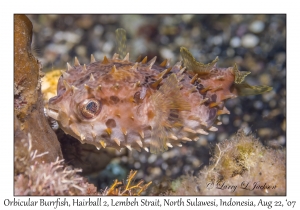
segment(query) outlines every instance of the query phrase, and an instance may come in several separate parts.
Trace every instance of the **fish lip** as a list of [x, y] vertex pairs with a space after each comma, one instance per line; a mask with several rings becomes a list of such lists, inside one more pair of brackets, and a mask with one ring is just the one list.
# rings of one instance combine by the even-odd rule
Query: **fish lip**
[[49, 108], [45, 108], [45, 111], [47, 115], [48, 116], [56, 120], [58, 120], [59, 112], [58, 110], [51, 108], [47, 107]]

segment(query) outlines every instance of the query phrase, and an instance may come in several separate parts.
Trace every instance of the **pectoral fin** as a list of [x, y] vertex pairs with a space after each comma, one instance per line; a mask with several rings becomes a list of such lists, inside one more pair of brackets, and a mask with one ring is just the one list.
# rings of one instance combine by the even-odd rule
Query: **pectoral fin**
[[155, 112], [155, 121], [151, 136], [152, 140], [151, 139], [150, 152], [155, 153], [166, 150], [168, 148], [166, 144], [168, 137], [172, 131], [171, 132], [170, 128], [175, 127], [181, 125], [180, 120], [175, 122], [170, 121], [169, 117], [171, 110], [177, 110], [178, 112], [183, 111], [190, 111], [191, 107], [190, 103], [181, 95], [179, 81], [174, 73], [167, 78], [164, 83], [155, 94], [151, 96], [151, 102], [153, 103]]

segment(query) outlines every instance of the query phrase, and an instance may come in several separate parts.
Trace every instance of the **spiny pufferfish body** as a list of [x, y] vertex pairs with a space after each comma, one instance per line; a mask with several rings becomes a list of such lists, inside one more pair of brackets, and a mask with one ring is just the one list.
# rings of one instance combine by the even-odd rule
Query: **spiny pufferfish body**
[[217, 59], [208, 64], [204, 64], [197, 62], [187, 49], [182, 47], [180, 51], [184, 62], [177, 62], [174, 66], [169, 66], [167, 60], [159, 64], [155, 64], [156, 56], [148, 62], [146, 56], [142, 61], [130, 62], [128, 53], [122, 60], [117, 53], [111, 59], [105, 58], [101, 61], [95, 61], [93, 55], [89, 65], [81, 65], [76, 57], [74, 66], [68, 65], [67, 71], [63, 73], [58, 82], [57, 95], [49, 100], [48, 109], [48, 115], [56, 120], [65, 133], [71, 135], [84, 143], [93, 144], [98, 148], [113, 147], [117, 149], [126, 147], [131, 150], [133, 148], [138, 150], [142, 149], [153, 152], [164, 151], [169, 147], [181, 146], [181, 142], [197, 140], [199, 135], [207, 135], [209, 131], [217, 131], [215, 125], [219, 123], [217, 117], [223, 114], [230, 114], [224, 105], [225, 100], [241, 95], [258, 94], [271, 90], [269, 86], [252, 86], [246, 83], [243, 79], [250, 73], [238, 71], [237, 66], [226, 68], [220, 68], [216, 66]]

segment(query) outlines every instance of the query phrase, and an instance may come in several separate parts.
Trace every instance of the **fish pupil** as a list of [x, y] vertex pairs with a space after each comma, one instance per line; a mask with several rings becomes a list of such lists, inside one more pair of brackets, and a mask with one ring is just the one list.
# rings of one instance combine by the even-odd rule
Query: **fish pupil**
[[86, 110], [90, 111], [88, 112], [96, 113], [98, 109], [98, 107], [96, 103], [92, 101], [88, 103], [86, 107]]

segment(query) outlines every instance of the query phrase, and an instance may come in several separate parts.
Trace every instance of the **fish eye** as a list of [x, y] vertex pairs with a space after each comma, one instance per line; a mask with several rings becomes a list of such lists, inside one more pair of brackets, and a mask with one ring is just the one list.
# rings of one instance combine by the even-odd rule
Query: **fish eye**
[[78, 105], [79, 112], [80, 112], [83, 117], [87, 119], [91, 119], [95, 117], [100, 113], [102, 106], [100, 101], [96, 99], [86, 99]]

